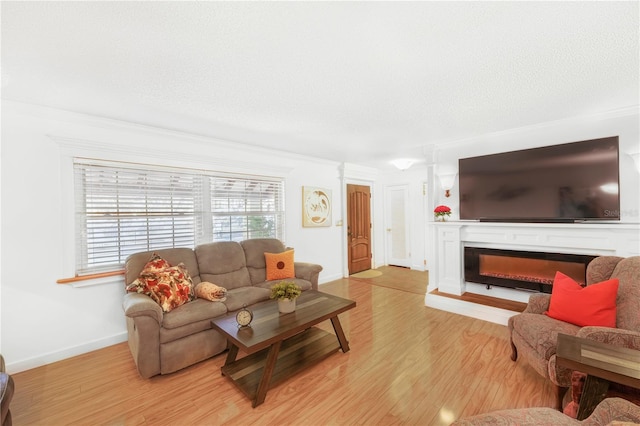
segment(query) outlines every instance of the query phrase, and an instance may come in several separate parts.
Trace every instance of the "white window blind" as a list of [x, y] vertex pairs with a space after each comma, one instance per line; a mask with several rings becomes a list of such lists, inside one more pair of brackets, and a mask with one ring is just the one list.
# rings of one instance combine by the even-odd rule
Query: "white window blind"
[[246, 239], [272, 237], [283, 240], [284, 220], [284, 186], [281, 180], [235, 177], [212, 176], [210, 180], [210, 194], [214, 241], [222, 240], [239, 241]]
[[80, 275], [121, 268], [127, 256], [136, 252], [172, 247], [194, 247], [202, 224], [202, 177], [184, 172], [146, 170], [91, 164], [76, 163], [75, 168], [78, 250], [76, 274]]
[[270, 237], [284, 239], [284, 182], [280, 179], [230, 175], [218, 176], [210, 172], [182, 169], [169, 169], [121, 163], [101, 162], [96, 160], [76, 159], [74, 163], [76, 211], [76, 275], [84, 275], [121, 269], [127, 257], [136, 252], [175, 247], [194, 247], [199, 244], [220, 240], [238, 241], [249, 238]]

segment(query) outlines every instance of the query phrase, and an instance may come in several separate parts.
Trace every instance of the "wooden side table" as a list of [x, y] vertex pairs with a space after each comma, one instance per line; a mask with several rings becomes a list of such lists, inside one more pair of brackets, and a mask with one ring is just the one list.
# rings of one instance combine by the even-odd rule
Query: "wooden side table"
[[559, 334], [556, 354], [557, 360], [557, 365], [579, 371], [587, 374], [578, 409], [577, 420], [583, 420], [591, 414], [598, 403], [602, 401], [607, 393], [610, 382], [615, 382], [640, 389], [640, 351], [616, 346], [565, 334]]

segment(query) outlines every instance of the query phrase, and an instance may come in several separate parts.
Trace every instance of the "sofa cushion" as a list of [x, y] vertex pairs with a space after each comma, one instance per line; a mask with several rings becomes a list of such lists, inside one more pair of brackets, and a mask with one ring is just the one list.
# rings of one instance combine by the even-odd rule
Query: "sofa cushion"
[[201, 280], [215, 283], [229, 290], [238, 287], [250, 286], [251, 282], [248, 270], [247, 270], [244, 251], [239, 243], [230, 241], [217, 242], [200, 245], [195, 248], [196, 257], [199, 265]]
[[246, 239], [240, 243], [244, 251], [246, 260], [246, 265], [250, 275], [251, 283], [254, 285], [266, 281], [266, 263], [264, 253], [280, 253], [286, 250], [285, 246], [279, 239], [271, 238]]
[[291, 278], [295, 278], [294, 259], [294, 249], [279, 253], [264, 253], [266, 266], [266, 281]]
[[581, 326], [595, 326], [616, 327], [616, 299], [618, 291], [618, 279], [616, 278], [582, 287], [574, 280], [561, 272], [557, 272], [554, 280], [549, 308], [546, 313], [549, 317]]
[[269, 300], [270, 290], [268, 289], [258, 287], [248, 286], [249, 287], [237, 288], [228, 290], [226, 301], [221, 303], [224, 303], [229, 311], [235, 311], [242, 308], [244, 305], [249, 306], [258, 302]]
[[195, 322], [212, 319], [224, 314], [228, 311], [226, 305], [221, 302], [214, 302], [203, 299], [197, 299], [177, 308], [166, 314], [163, 317], [162, 327], [168, 329], [176, 329]]
[[170, 266], [169, 262], [154, 253], [151, 258], [145, 266], [137, 279], [127, 286], [127, 291], [145, 294], [150, 297], [161, 306], [164, 312], [168, 312], [188, 302], [193, 299], [193, 283], [185, 266], [181, 263], [175, 266]]

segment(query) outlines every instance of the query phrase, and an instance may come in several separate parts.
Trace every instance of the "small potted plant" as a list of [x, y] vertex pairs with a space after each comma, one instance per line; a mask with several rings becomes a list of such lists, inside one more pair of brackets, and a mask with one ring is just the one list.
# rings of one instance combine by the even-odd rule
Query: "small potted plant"
[[443, 221], [443, 222], [447, 219], [445, 218], [451, 215], [451, 209], [447, 206], [443, 205], [439, 205], [434, 209], [434, 213], [436, 218], [436, 220]]
[[278, 305], [280, 313], [289, 313], [295, 311], [295, 301], [302, 291], [300, 287], [292, 281], [281, 281], [271, 286], [271, 291], [270, 298], [278, 300]]

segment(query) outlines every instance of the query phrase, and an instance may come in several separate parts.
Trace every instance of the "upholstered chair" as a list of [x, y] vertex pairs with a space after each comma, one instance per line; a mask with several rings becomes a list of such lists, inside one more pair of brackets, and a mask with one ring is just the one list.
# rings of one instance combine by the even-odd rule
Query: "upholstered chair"
[[470, 426], [477, 425], [510, 426], [514, 425], [525, 426], [554, 425], [554, 426], [567, 425], [600, 426], [615, 424], [633, 424], [640, 423], [640, 407], [626, 400], [619, 398], [607, 398], [598, 404], [591, 415], [582, 421], [574, 419], [553, 408], [545, 407], [539, 407], [501, 410], [469, 417], [455, 421], [451, 426]]
[[11, 401], [14, 393], [14, 382], [11, 376], [6, 372], [4, 359], [0, 353], [0, 426], [12, 426], [12, 419], [9, 407]]
[[616, 301], [616, 328], [593, 326], [582, 327], [552, 318], [544, 314], [549, 308], [550, 294], [531, 294], [527, 307], [523, 312], [510, 318], [508, 322], [512, 351], [511, 359], [515, 361], [518, 356], [522, 358], [542, 376], [550, 379], [557, 386], [557, 408], [561, 408], [561, 402], [567, 388], [571, 386], [571, 370], [556, 366], [556, 350], [558, 334], [561, 333], [573, 335], [619, 346], [640, 350], [640, 276], [640, 256], [626, 258], [611, 256], [600, 256], [589, 262], [586, 273], [587, 285], [601, 282], [613, 278], [619, 278], [619, 284]]

